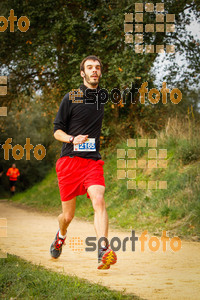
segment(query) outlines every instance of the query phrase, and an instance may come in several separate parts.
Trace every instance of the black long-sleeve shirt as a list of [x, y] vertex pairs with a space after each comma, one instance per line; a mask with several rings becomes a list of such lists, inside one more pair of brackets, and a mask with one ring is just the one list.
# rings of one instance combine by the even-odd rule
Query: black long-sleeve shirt
[[[85, 158], [97, 160], [101, 159], [101, 156], [99, 152], [100, 144], [100, 138], [102, 123], [104, 112], [104, 105], [100, 104], [98, 108], [96, 103], [89, 103], [85, 96], [85, 92], [88, 88], [84, 85], [81, 85], [80, 88], [83, 92], [84, 97], [79, 99], [83, 100], [83, 103], [73, 103], [72, 100], [69, 100], [69, 92], [65, 95], [60, 105], [58, 112], [54, 121], [54, 132], [59, 129], [60, 129], [69, 135], [75, 136], [80, 135], [88, 135], [88, 138], [95, 138], [96, 151], [87, 151], [81, 152], [77, 151], [73, 151], [73, 144], [63, 142], [63, 144], [60, 157], [67, 156], [77, 156]], [[99, 89], [97, 87], [97, 92]]]

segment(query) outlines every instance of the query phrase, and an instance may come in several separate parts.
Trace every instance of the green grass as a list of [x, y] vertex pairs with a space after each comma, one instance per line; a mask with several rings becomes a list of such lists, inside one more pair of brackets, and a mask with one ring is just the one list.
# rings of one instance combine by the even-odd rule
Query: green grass
[[[104, 168], [104, 172], [106, 183], [106, 192], [105, 196], [110, 223], [113, 227], [138, 230], [147, 230], [152, 233], [157, 234], [161, 234], [163, 230], [167, 230], [172, 235], [176, 234], [181, 237], [200, 239], [200, 167], [199, 140], [178, 139], [172, 136], [160, 136], [158, 139], [158, 148], [163, 149], [167, 149], [168, 157], [168, 167], [165, 169], [156, 168], [150, 174], [148, 171], [138, 170], [136, 180], [154, 180], [167, 181], [168, 187], [166, 190], [127, 190], [127, 180], [117, 179], [117, 153], [116, 149], [128, 149], [125, 142], [119, 145], [115, 145], [114, 150], [108, 149], [101, 152], [105, 163]], [[43, 211], [58, 213], [61, 209], [60, 198], [55, 168], [53, 168], [46, 178], [41, 182], [24, 192], [15, 195], [11, 200], [23, 203]], [[77, 197], [77, 201], [76, 216], [92, 221], [94, 213], [90, 200], [85, 195]], [[137, 158], [144, 158], [147, 154], [148, 148], [143, 148], [137, 152]]]
[[87, 300], [90, 299], [107, 299], [111, 300], [118, 299], [141, 299], [131, 294], [127, 295], [121, 292], [113, 291], [107, 288], [97, 284], [92, 284], [85, 280], [81, 280], [74, 276], [68, 276], [47, 270], [40, 266], [36, 266], [25, 261], [13, 255], [8, 255], [7, 259], [0, 259], [0, 298], [3, 299], [68, 299], [66, 300], [83, 299]]
[[56, 212], [60, 210], [61, 209], [60, 196], [57, 182], [57, 178], [55, 168], [53, 168], [51, 172], [39, 183], [36, 184], [32, 187], [21, 193], [16, 193], [16, 195], [11, 200], [16, 201], [38, 209], [41, 211]]

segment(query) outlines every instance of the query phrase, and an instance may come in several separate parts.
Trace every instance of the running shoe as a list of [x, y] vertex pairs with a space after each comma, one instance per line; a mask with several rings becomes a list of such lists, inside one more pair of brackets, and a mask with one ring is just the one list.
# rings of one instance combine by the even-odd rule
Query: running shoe
[[103, 269], [101, 270], [108, 269], [110, 268], [110, 265], [115, 264], [117, 261], [117, 256], [115, 252], [111, 249], [107, 248], [101, 248], [99, 252], [98, 261], [98, 269]]
[[66, 237], [65, 239], [60, 238], [59, 235], [59, 229], [58, 231], [53, 242], [50, 247], [50, 253], [52, 257], [56, 259], [57, 258], [61, 255], [62, 251], [62, 246], [65, 245], [65, 241]]

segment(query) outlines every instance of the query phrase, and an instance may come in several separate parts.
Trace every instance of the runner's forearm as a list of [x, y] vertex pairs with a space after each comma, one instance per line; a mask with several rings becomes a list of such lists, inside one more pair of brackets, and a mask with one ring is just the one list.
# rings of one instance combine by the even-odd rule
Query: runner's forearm
[[59, 129], [55, 131], [54, 135], [55, 139], [56, 139], [62, 142], [69, 143], [69, 138], [72, 136], [65, 133], [65, 132]]
[[[70, 143], [69, 138], [72, 136], [65, 133], [65, 132], [59, 129], [55, 131], [54, 136], [56, 139], [62, 142], [69, 143], [69, 141]], [[86, 142], [86, 141], [88, 137], [88, 135], [79, 135], [75, 137], [74, 138], [73, 144], [78, 145], [76, 144], [80, 144]]]

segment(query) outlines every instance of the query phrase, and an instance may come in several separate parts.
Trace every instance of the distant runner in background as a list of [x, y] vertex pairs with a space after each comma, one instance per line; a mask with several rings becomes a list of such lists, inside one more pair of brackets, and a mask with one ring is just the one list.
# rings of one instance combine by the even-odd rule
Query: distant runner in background
[[8, 169], [7, 173], [6, 174], [9, 178], [10, 186], [10, 190], [12, 194], [13, 196], [15, 192], [16, 181], [17, 183], [18, 176], [20, 176], [20, 173], [18, 169], [17, 169], [15, 164], [12, 164], [12, 167]]

